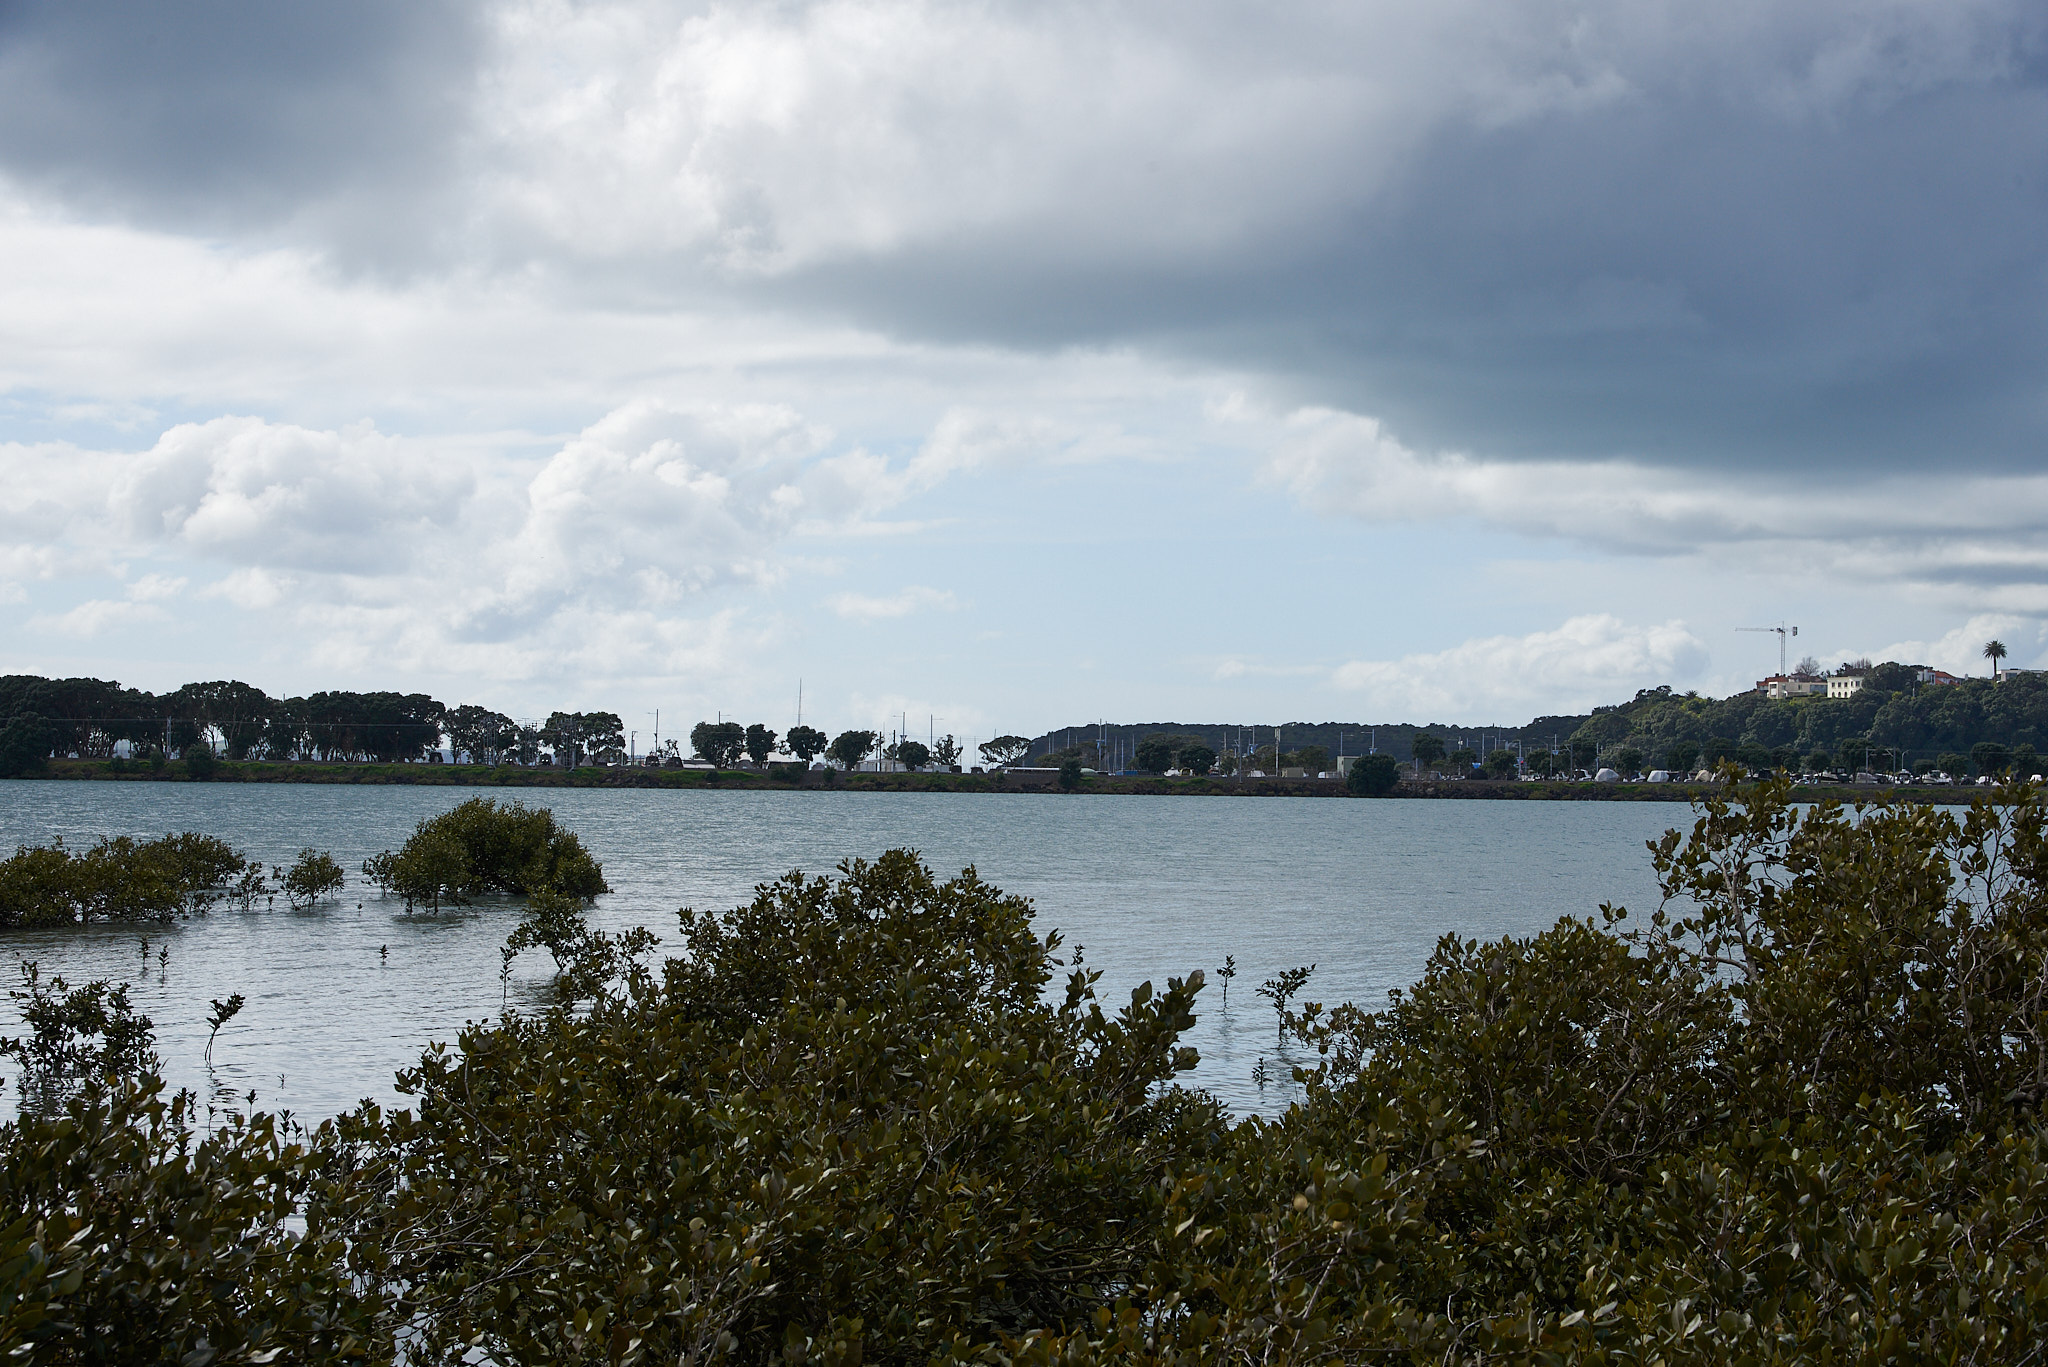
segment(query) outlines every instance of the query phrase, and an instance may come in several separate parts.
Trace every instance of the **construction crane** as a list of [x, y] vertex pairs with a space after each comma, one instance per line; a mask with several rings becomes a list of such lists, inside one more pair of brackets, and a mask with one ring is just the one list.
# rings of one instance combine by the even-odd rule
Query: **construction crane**
[[1782, 622], [1775, 626], [1747, 628], [1737, 628], [1737, 632], [1774, 633], [1780, 637], [1780, 677], [1784, 677], [1787, 670], [1787, 646], [1789, 637], [1797, 637], [1799, 629], [1796, 625], [1789, 628]]

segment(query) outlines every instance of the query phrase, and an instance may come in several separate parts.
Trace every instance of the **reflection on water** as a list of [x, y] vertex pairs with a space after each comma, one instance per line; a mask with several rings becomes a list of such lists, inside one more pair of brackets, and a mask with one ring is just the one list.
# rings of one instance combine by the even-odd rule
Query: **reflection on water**
[[[796, 867], [812, 873], [893, 847], [915, 848], [942, 873], [971, 864], [998, 887], [1033, 898], [1041, 931], [1057, 926], [1103, 975], [1101, 990], [1112, 1005], [1138, 983], [1205, 969], [1211, 978], [1191, 1040], [1203, 1057], [1194, 1079], [1243, 1112], [1284, 1105], [1287, 1071], [1258, 982], [1291, 965], [1318, 965], [1300, 1001], [1381, 1003], [1387, 990], [1412, 983], [1442, 933], [1484, 938], [1535, 933], [1563, 915], [1590, 915], [1603, 899], [1646, 910], [1658, 896], [1643, 842], [1690, 819], [1684, 806], [1640, 803], [1117, 797], [1047, 795], [543, 790], [519, 796], [553, 808], [602, 861], [613, 889], [592, 918], [614, 932], [640, 923], [671, 939], [676, 907], [724, 908], [749, 899], [753, 885]], [[393, 1074], [432, 1040], [452, 1041], [464, 1022], [543, 1002], [550, 960], [528, 954], [501, 983], [499, 949], [519, 913], [508, 903], [411, 918], [360, 879], [363, 858], [399, 844], [415, 823], [477, 792], [445, 788], [0, 781], [0, 843], [15, 844], [196, 830], [224, 837], [247, 855], [282, 865], [306, 845], [331, 851], [351, 874], [346, 898], [306, 911], [220, 912], [174, 927], [103, 927], [0, 935], [5, 967], [29, 957], [76, 983], [97, 976], [132, 981], [135, 1005], [153, 1018], [172, 1085], [323, 1118], [368, 1097], [393, 1102]], [[209, 1001], [238, 991], [248, 1002], [215, 1042], [210, 1077], [204, 1059]], [[1214, 975], [1226, 954], [1238, 962], [1226, 1007]], [[1261, 1057], [1277, 1080], [1262, 1090], [1252, 1078]]]

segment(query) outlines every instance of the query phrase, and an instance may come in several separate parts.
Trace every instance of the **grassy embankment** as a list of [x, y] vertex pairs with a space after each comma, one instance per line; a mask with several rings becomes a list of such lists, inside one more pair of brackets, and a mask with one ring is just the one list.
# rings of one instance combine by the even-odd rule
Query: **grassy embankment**
[[[817, 790], [925, 792], [1061, 792], [1049, 774], [1009, 775], [934, 773], [829, 773], [775, 765], [770, 771], [580, 767], [576, 768], [389, 763], [244, 762], [220, 761], [211, 766], [206, 782], [361, 784], [520, 788], [609, 788]], [[1429, 799], [1563, 801], [1689, 801], [1706, 794], [1704, 785], [1486, 781], [1403, 781], [1390, 796]], [[1092, 776], [1082, 780], [1082, 794], [1206, 796], [1346, 796], [1337, 780]], [[163, 764], [97, 760], [55, 760], [46, 767], [46, 779], [197, 782], [180, 761]], [[1966, 803], [1976, 790], [1969, 788], [1885, 788], [1841, 786], [1797, 789], [1801, 801], [1831, 798], [1847, 802], [1887, 796], [1937, 803]]]

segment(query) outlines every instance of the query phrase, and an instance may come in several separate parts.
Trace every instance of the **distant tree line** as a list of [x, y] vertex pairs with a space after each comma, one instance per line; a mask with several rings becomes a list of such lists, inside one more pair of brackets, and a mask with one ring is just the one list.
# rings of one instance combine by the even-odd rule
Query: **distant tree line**
[[[476, 704], [450, 706], [419, 693], [324, 691], [301, 697], [275, 698], [241, 680], [192, 683], [159, 695], [101, 679], [0, 675], [0, 776], [28, 772], [55, 755], [107, 759], [122, 753], [141, 760], [183, 757], [189, 765], [220, 758], [233, 760], [405, 762], [438, 759], [444, 743], [454, 761], [481, 764], [620, 764], [630, 757], [622, 717], [612, 712], [552, 712], [543, 723], [524, 721]], [[846, 730], [834, 737], [801, 723], [782, 735], [763, 724], [700, 721], [689, 734], [690, 754], [720, 769], [747, 763], [763, 768], [781, 757], [807, 766], [819, 757], [850, 770], [875, 757], [913, 771], [960, 764], [964, 749], [952, 734], [927, 743], [903, 739], [888, 743], [874, 730]], [[1012, 764], [1030, 750], [1029, 738], [1007, 734], [979, 746], [984, 764]], [[673, 740], [648, 748], [647, 763], [683, 763], [685, 754]]]
[[1860, 689], [1849, 697], [1773, 699], [1753, 691], [1718, 700], [1661, 688], [1641, 690], [1630, 702], [1595, 710], [1560, 747], [1556, 763], [1582, 768], [1598, 759], [1624, 772], [1644, 767], [1684, 770], [1729, 759], [1755, 770], [1856, 770], [1868, 767], [1938, 769], [1958, 777], [2037, 771], [2040, 750], [2048, 740], [2048, 677], [2008, 672], [2002, 679], [1968, 679], [1955, 684], [1919, 682], [1910, 667], [1889, 661], [1869, 668]]
[[[1154, 773], [1323, 772], [1370, 749], [1439, 773], [1571, 772], [1606, 763], [1625, 773], [1650, 767], [1684, 771], [1730, 759], [1756, 770], [1853, 770], [1872, 765], [1941, 769], [1959, 777], [2035, 771], [2048, 740], [2048, 676], [2018, 673], [1951, 684], [1919, 683], [1913, 668], [1890, 661], [1867, 669], [1860, 690], [1847, 698], [1773, 699], [1755, 691], [1717, 700], [1660, 686], [1586, 715], [1545, 717], [1518, 728], [1289, 723], [1276, 746], [1267, 727], [1195, 726], [1080, 728], [1034, 738], [1005, 734], [978, 746], [982, 764], [1133, 768]], [[240, 680], [199, 682], [159, 695], [100, 679], [0, 676], [0, 774], [21, 774], [54, 755], [158, 757], [397, 762], [435, 758], [445, 742], [455, 761], [485, 764], [617, 764], [629, 757], [622, 719], [612, 712], [552, 712], [544, 722], [521, 721], [480, 705], [448, 706], [422, 693], [328, 691], [277, 699]], [[874, 731], [825, 732], [800, 724], [781, 736], [763, 724], [701, 722], [690, 732], [691, 753], [716, 767], [766, 766], [780, 757], [853, 769], [875, 757], [911, 770], [960, 764], [964, 750], [954, 737], [887, 743]], [[672, 740], [649, 756], [652, 763], [684, 760]]]
[[[847, 730], [829, 739], [825, 732], [800, 724], [782, 736], [764, 725], [723, 722], [698, 722], [689, 735], [694, 756], [716, 768], [729, 768], [745, 762], [764, 768], [781, 756], [807, 766], [820, 755], [837, 768], [853, 770], [873, 756], [915, 772], [932, 766], [948, 768], [958, 765], [963, 749], [951, 734], [937, 738], [931, 745], [904, 738], [883, 745], [880, 734], [870, 730]], [[1020, 748], [1029, 744], [1021, 738], [1006, 737], [981, 747], [985, 758], [992, 750], [1005, 751], [1005, 742], [1016, 741]]]
[[1323, 772], [1364, 753], [1382, 753], [1421, 772], [1468, 775], [1564, 774], [1608, 764], [1624, 774], [1661, 768], [1684, 772], [1730, 760], [1758, 771], [1852, 771], [1869, 767], [1938, 769], [1958, 777], [2042, 772], [2048, 749], [2048, 675], [2013, 672], [1954, 683], [1922, 683], [1911, 666], [1889, 661], [1866, 669], [1860, 690], [1846, 698], [1773, 698], [1756, 691], [1716, 699], [1663, 687], [1640, 690], [1632, 700], [1583, 713], [1543, 716], [1517, 728], [1405, 723], [1285, 723], [1277, 751], [1271, 726], [1172, 723], [1075, 727], [1048, 732], [1024, 742], [1030, 765], [1056, 767], [1069, 760], [1100, 771], [1126, 766], [1145, 772], [1202, 772], [1202, 751], [1215, 772]]
[[422, 693], [324, 691], [302, 697], [274, 698], [240, 680], [191, 683], [163, 695], [125, 687], [115, 682], [88, 678], [52, 680], [36, 676], [0, 676], [0, 771], [17, 772], [54, 754], [109, 758], [124, 741], [137, 757], [183, 753], [202, 746], [236, 760], [253, 758], [398, 761], [419, 758], [440, 744], [448, 708]]

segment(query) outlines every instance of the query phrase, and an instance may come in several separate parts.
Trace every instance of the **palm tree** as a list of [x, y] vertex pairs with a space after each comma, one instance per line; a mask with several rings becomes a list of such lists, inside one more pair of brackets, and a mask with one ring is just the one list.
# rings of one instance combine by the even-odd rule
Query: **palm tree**
[[1985, 643], [1982, 649], [1983, 656], [1991, 660], [1993, 664], [1993, 676], [1995, 680], [1998, 676], [1999, 668], [1998, 662], [2008, 654], [2007, 649], [2003, 643], [1995, 639]]

